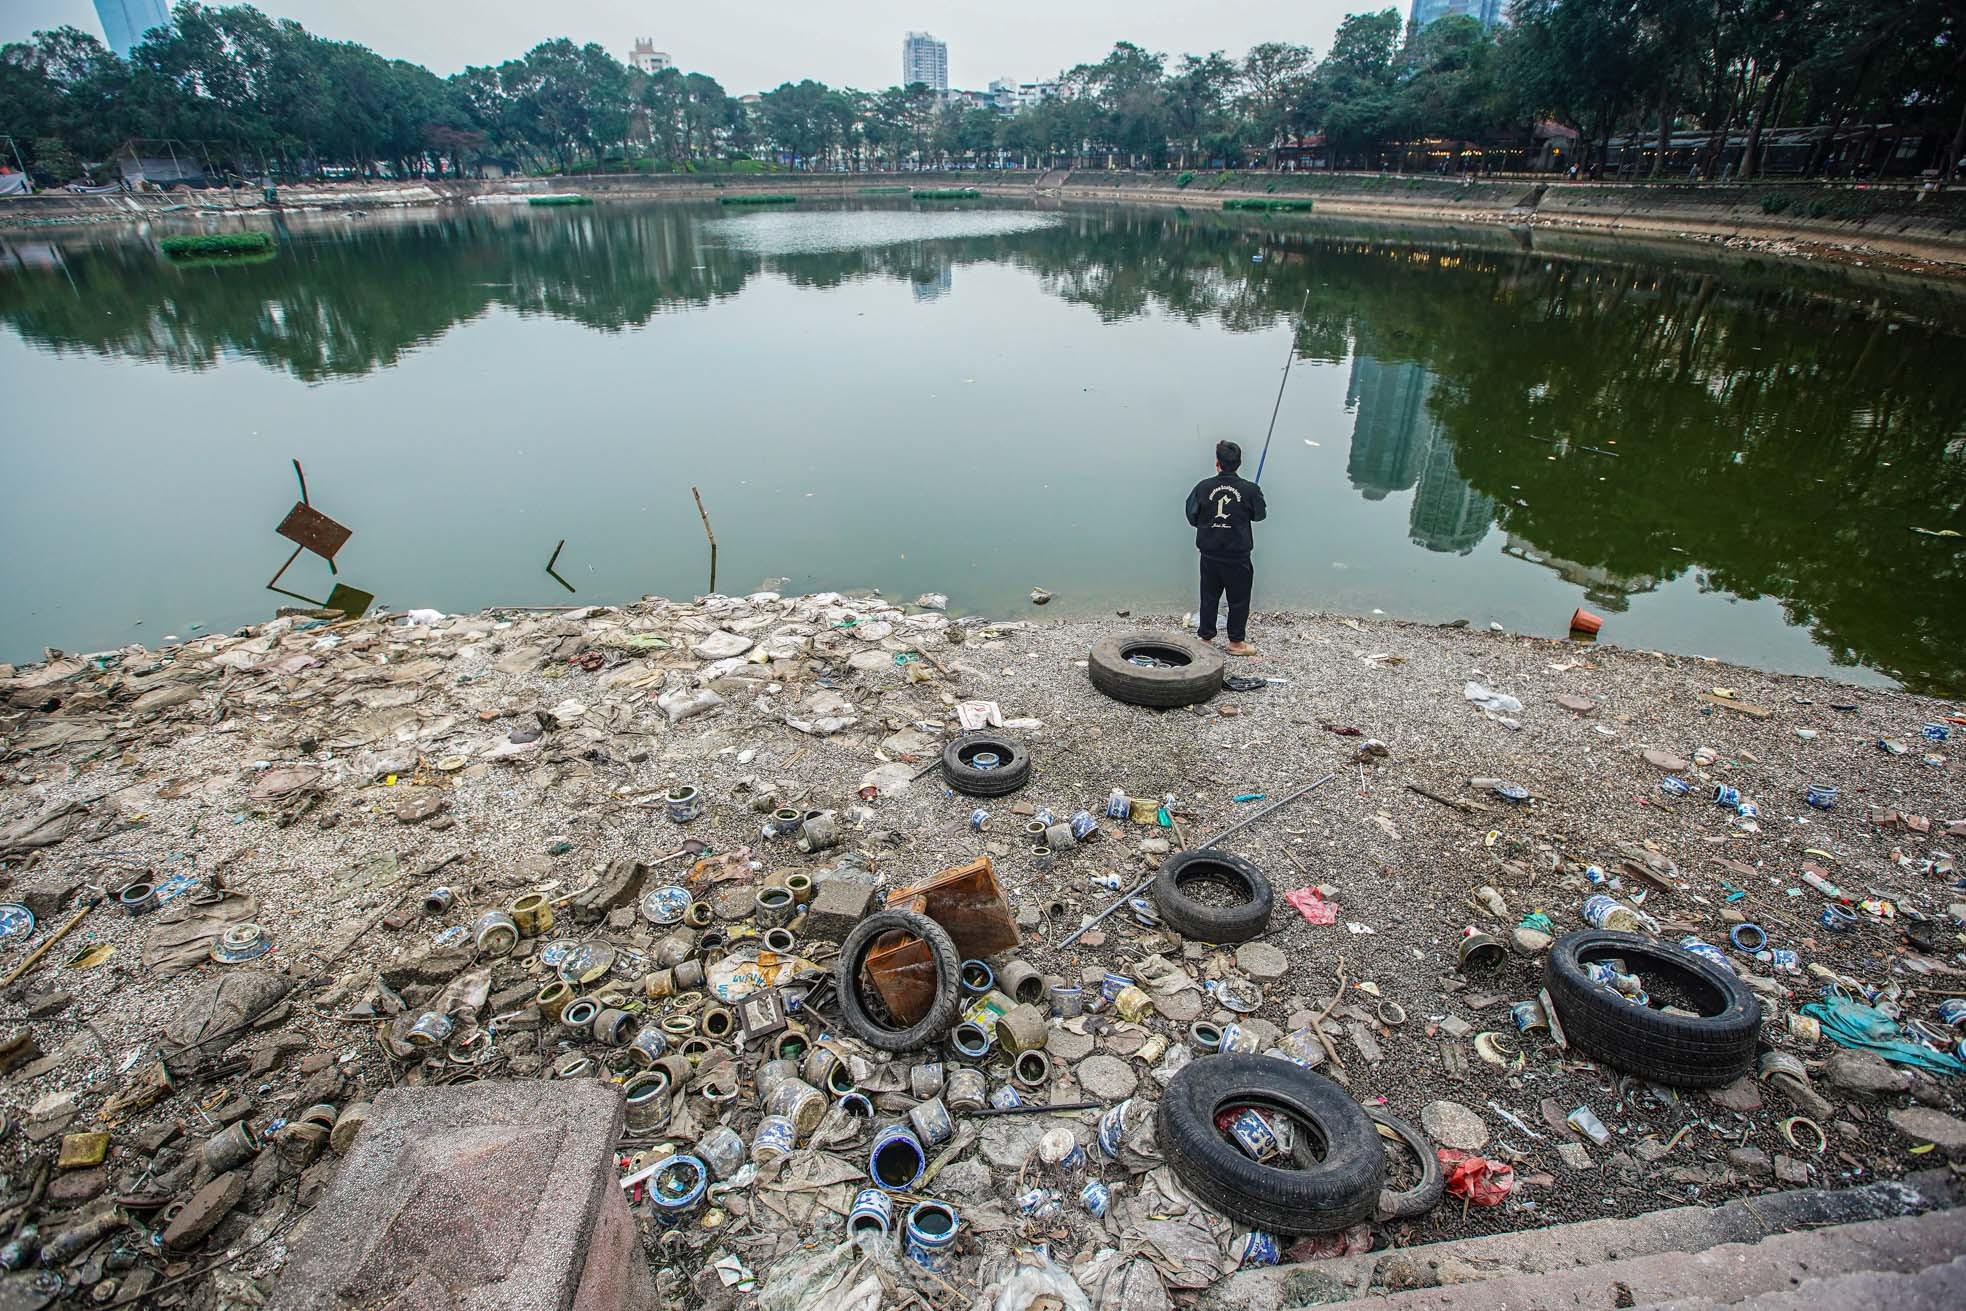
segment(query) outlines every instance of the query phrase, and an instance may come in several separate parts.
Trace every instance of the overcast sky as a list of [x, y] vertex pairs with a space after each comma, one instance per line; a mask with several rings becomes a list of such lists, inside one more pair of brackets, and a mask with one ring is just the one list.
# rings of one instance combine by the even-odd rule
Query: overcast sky
[[[990, 0], [977, 4], [893, 0], [750, 0], [742, 5], [689, 7], [624, 0], [265, 0], [257, 7], [277, 17], [293, 18], [320, 35], [363, 43], [385, 56], [411, 59], [444, 76], [472, 64], [497, 63], [556, 36], [600, 43], [624, 60], [633, 37], [649, 36], [685, 70], [710, 73], [736, 94], [810, 77], [831, 85], [873, 89], [899, 81], [901, 39], [907, 30], [926, 30], [948, 44], [951, 85], [979, 89], [998, 76], [1028, 81], [1101, 56], [1121, 39], [1170, 55], [1223, 49], [1235, 57], [1260, 40], [1286, 40], [1309, 44], [1321, 56], [1343, 14], [1387, 7], [1367, 0], [1105, 0]], [[92, 0], [0, 0], [0, 42], [20, 39], [39, 29], [68, 25], [102, 36]]]

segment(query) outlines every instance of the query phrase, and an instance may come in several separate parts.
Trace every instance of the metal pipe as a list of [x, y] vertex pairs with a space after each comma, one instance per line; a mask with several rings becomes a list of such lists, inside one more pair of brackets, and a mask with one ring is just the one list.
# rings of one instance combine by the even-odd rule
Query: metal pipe
[[[1328, 774], [1287, 797], [1240, 821], [1198, 846], [1195, 850], [1207, 849], [1214, 846], [1225, 838], [1315, 790], [1336, 777], [1335, 773]], [[1134, 897], [1141, 895], [1154, 881], [1154, 876], [1150, 876], [1124, 894], [1117, 900], [1058, 943], [1060, 949], [1070, 946], [1085, 933], [1124, 906]]]
[[1003, 1108], [993, 1107], [969, 1112], [970, 1116], [980, 1117], [1074, 1111], [1094, 1109], [1105, 1109], [1105, 1104], [1097, 1101], [1082, 1101], [1073, 1103], [1051, 1104], [1032, 1103]]

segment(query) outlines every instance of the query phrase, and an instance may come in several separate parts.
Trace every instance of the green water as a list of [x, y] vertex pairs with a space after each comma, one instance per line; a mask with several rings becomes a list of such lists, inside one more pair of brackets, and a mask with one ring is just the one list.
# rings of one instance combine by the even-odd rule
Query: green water
[[[295, 217], [265, 263], [172, 267], [148, 233], [104, 229], [0, 239], [0, 553], [0, 660], [235, 627], [284, 602], [263, 588], [292, 547], [272, 532], [296, 496], [290, 458], [303, 460], [314, 505], [353, 529], [339, 575], [392, 607], [601, 602], [704, 590], [708, 555], [689, 489], [700, 486], [720, 541], [719, 589], [879, 587], [894, 597], [948, 591], [956, 609], [1026, 616], [1192, 608], [1193, 544], [1180, 505], [1222, 436], [1260, 448], [1298, 309], [1294, 367], [1263, 480], [1273, 517], [1258, 528], [1257, 609], [1303, 606], [1560, 633], [1578, 604], [1605, 616], [1604, 640], [1956, 693], [1966, 689], [1966, 541], [1912, 531], [1966, 530], [1966, 302], [1952, 286], [1689, 250], [1639, 249], [1561, 238], [1195, 212], [872, 201], [751, 213], [693, 204]], [[337, 579], [305, 555], [282, 584], [317, 598]], [[542, 571], [559, 540], [570, 595]], [[1040, 613], [1023, 598], [1037, 584], [1059, 598]]]

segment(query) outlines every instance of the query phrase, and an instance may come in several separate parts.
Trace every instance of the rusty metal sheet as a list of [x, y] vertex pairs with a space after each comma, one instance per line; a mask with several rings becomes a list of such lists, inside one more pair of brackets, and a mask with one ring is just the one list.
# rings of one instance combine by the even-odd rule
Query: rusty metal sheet
[[965, 959], [981, 959], [1020, 945], [1021, 938], [1002, 888], [987, 855], [971, 863], [943, 871], [915, 885], [889, 893], [887, 905], [925, 914], [946, 930]]
[[927, 1016], [936, 995], [938, 978], [934, 959], [926, 943], [912, 935], [896, 931], [882, 937], [865, 956], [863, 970], [895, 1023], [904, 1027], [913, 1025]]
[[278, 534], [332, 562], [335, 556], [352, 535], [352, 531], [304, 502], [297, 502], [276, 529]]
[[331, 590], [323, 609], [341, 611], [347, 620], [361, 617], [374, 602], [374, 594], [339, 583]]

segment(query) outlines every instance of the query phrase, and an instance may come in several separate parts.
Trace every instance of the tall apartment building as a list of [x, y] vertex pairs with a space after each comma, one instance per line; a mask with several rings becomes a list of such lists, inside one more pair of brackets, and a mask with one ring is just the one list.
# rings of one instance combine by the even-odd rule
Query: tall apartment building
[[672, 66], [673, 61], [668, 53], [656, 50], [651, 38], [637, 38], [633, 44], [630, 56], [630, 64], [646, 74], [654, 74]]
[[1415, 31], [1443, 17], [1454, 15], [1462, 15], [1476, 18], [1484, 28], [1492, 30], [1500, 23], [1504, 15], [1504, 0], [1413, 0], [1410, 12], [1410, 24]]
[[127, 59], [149, 31], [155, 28], [168, 28], [171, 24], [168, 0], [95, 0], [95, 8], [105, 31], [107, 45], [117, 56]]
[[920, 82], [939, 92], [949, 89], [947, 49], [946, 43], [936, 40], [927, 32], [910, 32], [905, 35], [903, 44], [901, 85], [905, 86]]

